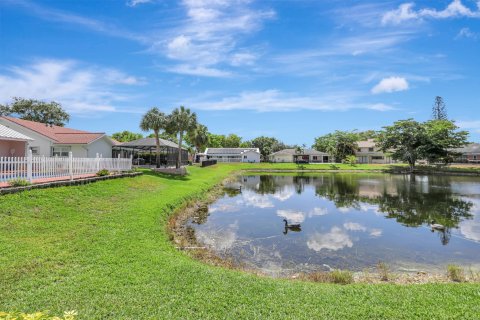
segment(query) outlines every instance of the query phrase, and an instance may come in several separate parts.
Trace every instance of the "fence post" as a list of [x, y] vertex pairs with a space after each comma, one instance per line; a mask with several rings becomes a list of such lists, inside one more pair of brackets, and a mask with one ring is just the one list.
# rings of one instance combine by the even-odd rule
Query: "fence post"
[[133, 154], [130, 155], [129, 169], [130, 171], [133, 167]]
[[29, 149], [27, 155], [27, 178], [29, 182], [32, 182], [32, 173], [33, 159], [33, 154], [31, 149]]
[[100, 162], [99, 155], [100, 154], [96, 153], [96, 161], [95, 159], [96, 163], [96, 171], [97, 173], [100, 169], [99, 168]]
[[70, 150], [69, 155], [69, 170], [70, 180], [73, 180], [73, 154]]

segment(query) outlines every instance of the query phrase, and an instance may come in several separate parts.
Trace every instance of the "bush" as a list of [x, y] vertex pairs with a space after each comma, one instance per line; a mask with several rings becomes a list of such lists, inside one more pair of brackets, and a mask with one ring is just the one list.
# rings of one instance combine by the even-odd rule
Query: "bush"
[[311, 281], [325, 283], [348, 284], [354, 283], [353, 273], [347, 270], [334, 270], [330, 272], [316, 272], [308, 274], [306, 278]]
[[19, 178], [15, 179], [8, 181], [8, 184], [13, 187], [21, 187], [31, 185], [31, 184], [28, 180], [24, 179]]
[[456, 265], [448, 265], [447, 270], [447, 275], [449, 279], [455, 282], [464, 282], [465, 280], [465, 275], [463, 269]]
[[0, 312], [0, 320], [74, 320], [77, 315], [77, 311], [68, 311], [63, 313], [63, 317], [53, 316], [49, 315], [48, 312], [36, 312], [31, 314], [14, 312], [12, 313]]
[[383, 281], [388, 281], [390, 278], [389, 268], [388, 265], [382, 262], [379, 262], [377, 265], [377, 269], [380, 275], [380, 279]]
[[103, 169], [101, 170], [96, 173], [96, 175], [101, 177], [102, 176], [106, 176], [110, 175], [110, 173], [107, 169]]
[[349, 155], [351, 156], [347, 156], [344, 160], [344, 163], [349, 165], [352, 166], [356, 166], [357, 160], [356, 156], [354, 155]]
[[339, 170], [340, 168], [340, 167], [334, 164], [330, 164], [330, 168], [333, 170]]

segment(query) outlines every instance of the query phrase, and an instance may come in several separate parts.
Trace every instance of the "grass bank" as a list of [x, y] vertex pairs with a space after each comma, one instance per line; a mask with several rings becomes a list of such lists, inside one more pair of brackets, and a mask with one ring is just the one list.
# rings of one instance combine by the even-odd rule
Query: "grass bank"
[[140, 177], [105, 181], [90, 185], [36, 190], [0, 197], [0, 310], [18, 310], [25, 311], [48, 310], [57, 315], [66, 310], [78, 310], [79, 319], [308, 319], [316, 318], [337, 319], [476, 319], [480, 313], [480, 286], [475, 284], [378, 285], [356, 284], [346, 286], [264, 278], [245, 273], [207, 265], [192, 259], [175, 248], [169, 240], [166, 224], [172, 211], [189, 200], [202, 195], [232, 172], [245, 166], [231, 165], [219, 165], [206, 168], [192, 167], [188, 177], [176, 178], [147, 174]]

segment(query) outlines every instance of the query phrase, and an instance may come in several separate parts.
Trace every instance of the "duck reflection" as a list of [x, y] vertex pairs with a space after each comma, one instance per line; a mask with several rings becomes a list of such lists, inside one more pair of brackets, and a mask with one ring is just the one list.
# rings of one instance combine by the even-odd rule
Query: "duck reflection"
[[301, 224], [299, 223], [293, 224], [289, 224], [287, 220], [285, 219], [283, 219], [285, 226], [284, 224], [284, 229], [283, 234], [286, 235], [287, 235], [289, 231], [296, 232], [301, 232]]

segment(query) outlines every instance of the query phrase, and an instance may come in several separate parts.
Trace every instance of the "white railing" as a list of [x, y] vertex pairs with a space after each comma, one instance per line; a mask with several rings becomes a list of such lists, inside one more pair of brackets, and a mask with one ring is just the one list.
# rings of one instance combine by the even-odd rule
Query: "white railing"
[[103, 158], [98, 156], [95, 158], [73, 158], [71, 151], [68, 157], [33, 157], [30, 150], [27, 157], [0, 157], [0, 182], [3, 182], [15, 179], [23, 179], [31, 181], [36, 179], [55, 178], [59, 178], [64, 177], [72, 179], [77, 176], [94, 174], [103, 169], [110, 171], [127, 171], [132, 170], [132, 158]]

